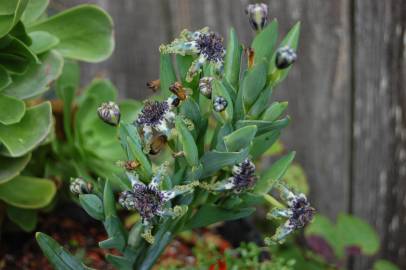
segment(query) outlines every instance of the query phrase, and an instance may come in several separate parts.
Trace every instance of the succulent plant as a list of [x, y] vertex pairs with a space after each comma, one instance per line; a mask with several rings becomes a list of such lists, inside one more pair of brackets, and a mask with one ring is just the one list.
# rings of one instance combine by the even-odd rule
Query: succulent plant
[[110, 18], [104, 11], [93, 5], [83, 5], [62, 12], [47, 18], [48, 0], [29, 1], [23, 0], [15, 1], [3, 1], [0, 7], [0, 185], [0, 200], [8, 205], [6, 210], [9, 217], [25, 230], [31, 230], [35, 227], [36, 213], [33, 209], [39, 209], [48, 205], [52, 200], [57, 190], [54, 182], [27, 169], [34, 160], [30, 163], [33, 151], [43, 145], [49, 144], [54, 137], [54, 122], [51, 103], [40, 98], [46, 91], [50, 90], [51, 83], [60, 76], [66, 59], [72, 59], [90, 62], [98, 62], [107, 58], [111, 53], [114, 45], [112, 34], [112, 22]]
[[[169, 242], [180, 232], [210, 225], [219, 222], [247, 217], [255, 211], [255, 205], [269, 202], [275, 209], [287, 208], [270, 194], [273, 188], [280, 185], [280, 181], [295, 156], [293, 151], [275, 162], [261, 173], [260, 158], [279, 138], [281, 130], [288, 125], [290, 118], [282, 116], [287, 103], [271, 102], [273, 90], [287, 75], [290, 68], [280, 69], [276, 66], [277, 21], [272, 21], [257, 34], [251, 45], [251, 59], [246, 67], [241, 64], [243, 50], [234, 30], [229, 31], [228, 45], [224, 47], [222, 38], [205, 28], [197, 31], [183, 31], [178, 39], [167, 45], [161, 45], [160, 80], [147, 85], [156, 90], [160, 87], [160, 93], [146, 101], [133, 119], [123, 118], [114, 126], [105, 124], [107, 114], [99, 114], [103, 119], [98, 121], [120, 136], [116, 143], [121, 145], [126, 159], [119, 162], [120, 168], [127, 178], [113, 176], [94, 182], [95, 186], [93, 193], [79, 195], [79, 202], [89, 215], [103, 222], [109, 238], [99, 243], [100, 247], [120, 251], [119, 255], [107, 254], [107, 260], [119, 269], [150, 269]], [[37, 241], [45, 254], [56, 268], [73, 267], [77, 269], [87, 269], [82, 263], [66, 251], [47, 235], [38, 232]], [[295, 223], [294, 229], [300, 228], [311, 219], [309, 202], [301, 204], [303, 199], [301, 195], [294, 200], [288, 199], [287, 203], [295, 215], [305, 208], [309, 210], [306, 215], [301, 215], [296, 219], [289, 216]], [[124, 210], [138, 214], [138, 221], [127, 232], [117, 213], [117, 201]], [[296, 49], [300, 27], [297, 23], [282, 41], [280, 46]], [[170, 54], [176, 54], [176, 73]], [[283, 190], [281, 198], [294, 193]], [[285, 238], [286, 234], [275, 238], [278, 243]], [[82, 120], [82, 124], [91, 130], [90, 123]], [[96, 107], [92, 114], [97, 118]], [[116, 188], [111, 187], [113, 182], [117, 183]], [[114, 193], [119, 193], [118, 201]]]

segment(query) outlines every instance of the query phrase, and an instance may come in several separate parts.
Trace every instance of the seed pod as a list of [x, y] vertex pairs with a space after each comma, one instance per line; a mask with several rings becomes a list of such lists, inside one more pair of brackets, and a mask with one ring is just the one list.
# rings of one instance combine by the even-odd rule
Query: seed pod
[[75, 178], [77, 179], [73, 179], [70, 184], [70, 190], [73, 194], [78, 195], [83, 194], [87, 194], [91, 193], [92, 189], [93, 189], [91, 183], [89, 183], [85, 182], [82, 178]]
[[199, 84], [199, 89], [201, 94], [210, 99], [211, 99], [212, 89], [212, 84], [213, 78], [211, 77], [204, 77], [200, 79]]
[[297, 55], [294, 50], [287, 46], [283, 47], [282, 47], [277, 50], [276, 55], [275, 64], [278, 69], [285, 69], [292, 65], [296, 60], [297, 59]]
[[260, 4], [251, 4], [246, 7], [245, 11], [248, 16], [251, 27], [256, 31], [260, 31], [261, 30], [267, 25], [268, 21], [268, 7], [267, 5], [263, 3], [258, 3]]
[[228, 103], [226, 99], [225, 98], [221, 96], [217, 96], [213, 101], [213, 105], [214, 109], [216, 112], [220, 112], [224, 111], [227, 107]]
[[119, 124], [121, 115], [120, 110], [117, 104], [111, 101], [108, 102], [100, 104], [102, 105], [97, 109], [98, 116], [106, 123], [113, 126], [117, 126]]

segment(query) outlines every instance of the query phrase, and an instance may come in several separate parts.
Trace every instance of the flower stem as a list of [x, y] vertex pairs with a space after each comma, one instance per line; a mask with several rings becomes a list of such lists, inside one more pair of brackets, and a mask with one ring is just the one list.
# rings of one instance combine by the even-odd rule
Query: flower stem
[[280, 208], [286, 208], [286, 207], [272, 196], [268, 194], [264, 194], [263, 196], [266, 201], [275, 207]]

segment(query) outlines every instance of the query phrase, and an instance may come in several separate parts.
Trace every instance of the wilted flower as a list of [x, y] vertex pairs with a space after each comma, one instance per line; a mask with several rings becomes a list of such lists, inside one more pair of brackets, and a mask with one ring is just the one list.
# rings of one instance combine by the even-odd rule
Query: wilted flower
[[137, 119], [135, 120], [135, 124], [139, 126], [142, 130], [144, 135], [144, 139], [149, 146], [152, 141], [154, 131], [167, 137], [169, 137], [173, 126], [175, 115], [171, 110], [176, 107], [180, 103], [177, 101], [177, 97], [169, 97], [166, 101], [147, 101], [139, 114]]
[[221, 96], [217, 96], [213, 101], [213, 107], [216, 112], [220, 112], [224, 111], [227, 107], [228, 103], [226, 99], [225, 98]]
[[156, 80], [148, 81], [146, 84], [148, 88], [152, 90], [154, 92], [158, 91], [158, 90], [160, 87], [160, 80], [158, 79]]
[[233, 166], [232, 171], [232, 177], [230, 177], [224, 181], [219, 182], [215, 190], [221, 191], [222, 190], [231, 190], [236, 193], [240, 193], [247, 190], [251, 189], [255, 185], [257, 178], [255, 174], [255, 164], [251, 161], [249, 159], [245, 159], [244, 161], [240, 163]]
[[225, 51], [223, 43], [223, 38], [216, 33], [208, 31], [207, 27], [200, 30], [193, 32], [186, 30], [182, 31], [179, 38], [176, 39], [171, 43], [167, 45], [160, 45], [160, 53], [171, 53], [183, 55], [194, 55], [199, 56], [191, 65], [186, 76], [186, 81], [190, 82], [196, 74], [200, 72], [201, 68], [207, 61], [214, 64], [217, 71], [222, 71], [224, 61]]
[[132, 184], [132, 190], [128, 190], [121, 193], [119, 199], [119, 203], [128, 210], [135, 210], [141, 215], [143, 225], [147, 225], [152, 222], [152, 218], [160, 216], [173, 216], [173, 209], [166, 205], [170, 200], [179, 195], [193, 190], [193, 186], [176, 186], [170, 190], [162, 191], [159, 186], [164, 177], [166, 177], [166, 164], [160, 167], [148, 185], [144, 184], [139, 180], [138, 175], [134, 175], [130, 173], [126, 173]]
[[91, 183], [86, 182], [81, 178], [74, 178], [76, 179], [71, 179], [70, 187], [70, 191], [74, 194], [77, 195], [84, 194], [88, 194], [92, 192], [92, 187]]
[[268, 22], [268, 7], [267, 5], [263, 3], [258, 3], [260, 4], [251, 4], [246, 7], [245, 11], [248, 16], [251, 27], [255, 30], [258, 31], [262, 30], [267, 24]]
[[289, 208], [274, 208], [268, 215], [269, 218], [287, 218], [286, 222], [279, 227], [276, 232], [274, 236], [272, 236], [269, 242], [281, 242], [285, 239], [287, 235], [298, 229], [305, 227], [312, 220], [315, 210], [313, 207], [311, 207], [306, 197], [303, 193], [295, 194], [284, 186], [280, 185], [281, 197], [285, 202]]
[[283, 69], [287, 68], [295, 62], [297, 58], [297, 55], [294, 50], [287, 46], [283, 47], [282, 47], [277, 50], [276, 55], [275, 64], [278, 69]]
[[117, 104], [111, 101], [103, 103], [97, 108], [98, 115], [104, 122], [111, 125], [116, 126], [119, 124], [121, 115], [120, 110]]
[[213, 77], [204, 77], [200, 79], [199, 83], [199, 87], [200, 93], [210, 99], [211, 98], [212, 90], [212, 85]]

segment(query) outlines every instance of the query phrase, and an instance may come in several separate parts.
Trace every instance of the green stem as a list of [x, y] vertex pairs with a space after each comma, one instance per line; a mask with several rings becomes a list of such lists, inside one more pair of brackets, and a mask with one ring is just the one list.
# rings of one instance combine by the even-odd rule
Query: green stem
[[286, 208], [286, 207], [272, 196], [268, 194], [264, 194], [263, 197], [266, 201], [275, 207], [280, 208]]

